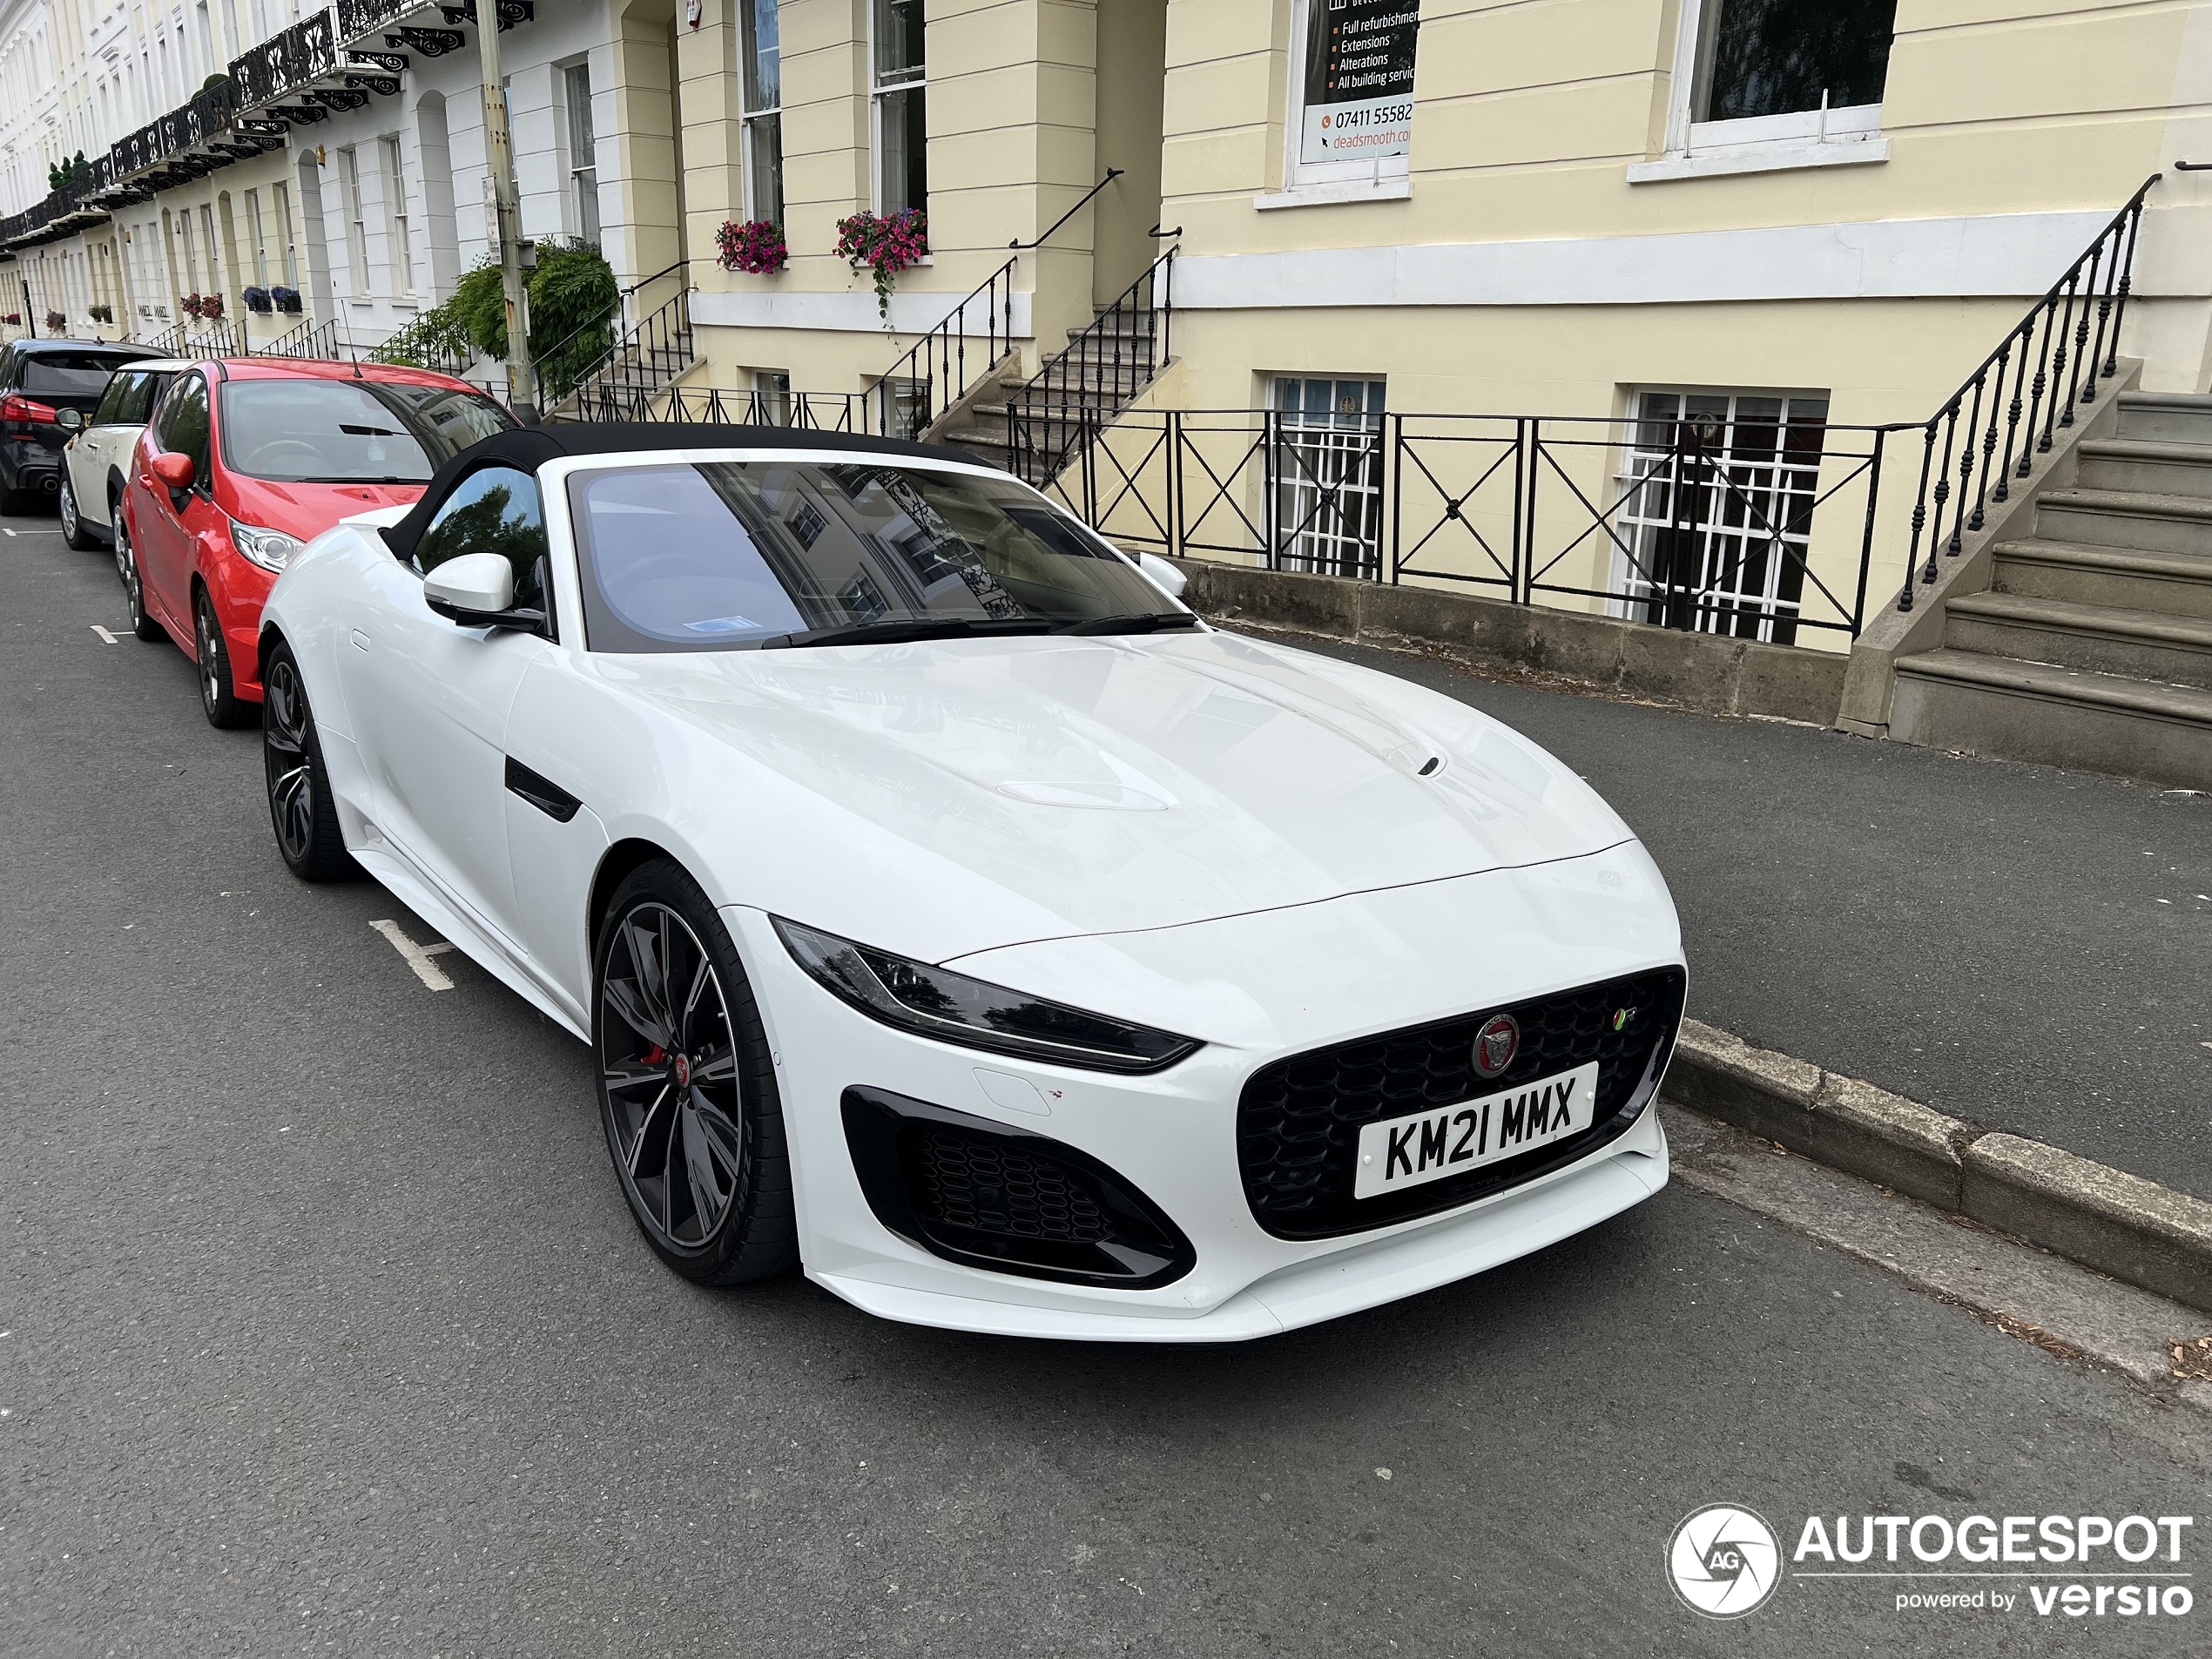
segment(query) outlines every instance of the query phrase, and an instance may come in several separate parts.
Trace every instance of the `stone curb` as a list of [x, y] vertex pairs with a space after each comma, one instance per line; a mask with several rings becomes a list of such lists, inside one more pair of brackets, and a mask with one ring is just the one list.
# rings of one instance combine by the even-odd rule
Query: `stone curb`
[[2212, 1312], [2212, 1203], [2040, 1143], [1946, 1116], [1924, 1105], [1783, 1055], [1757, 1049], [1723, 1031], [1686, 1019], [1662, 1092], [1679, 1104], [1731, 1123], [1818, 1161], [2028, 1241], [2122, 1280], [2196, 1308]]

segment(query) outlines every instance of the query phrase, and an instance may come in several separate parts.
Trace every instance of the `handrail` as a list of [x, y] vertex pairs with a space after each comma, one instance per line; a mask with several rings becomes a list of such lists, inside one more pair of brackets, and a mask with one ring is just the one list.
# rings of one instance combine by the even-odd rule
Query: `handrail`
[[1126, 170], [1110, 167], [1104, 176], [1034, 241], [1024, 243], [1017, 238], [1008, 243], [1009, 249], [1016, 251], [1031, 251], [1040, 246], [1054, 233], [1116, 179], [1124, 175]]
[[[688, 259], [679, 260], [617, 291], [615, 305], [585, 323], [561, 341], [535, 354], [542, 361], [560, 364], [565, 353], [585, 336], [612, 327], [610, 342], [600, 354], [572, 375], [568, 390], [582, 385], [619, 352], [644, 320], [631, 320], [627, 300], [649, 285], [679, 271], [687, 271]], [[556, 402], [559, 399], [548, 396], [545, 401]], [[665, 309], [670, 301], [656, 310]]]
[[687, 269], [689, 259], [681, 259], [663, 270], [639, 280], [631, 285], [618, 291], [618, 297], [626, 297], [639, 291], [652, 282], [678, 271]]
[[[2035, 455], [2051, 451], [2056, 431], [2074, 426], [2078, 406], [2094, 402], [2099, 381], [2116, 374], [2118, 349], [2145, 198], [2162, 176], [2154, 172], [2138, 189], [2059, 279], [1962, 383], [1958, 392], [1925, 421], [1922, 463], [1911, 521], [1905, 583], [1897, 604], [1901, 612], [1913, 610], [1915, 584], [1932, 585], [1939, 578], [1939, 549], [1950, 556], [1961, 553], [1964, 533], [1982, 529], [1987, 504], [2007, 500], [2013, 478], [2030, 475]], [[2003, 461], [1993, 467], [2000, 421], [2004, 428]], [[1959, 442], [1960, 418], [1971, 398], [1963, 447]], [[1925, 530], [1927, 551], [1923, 570], [1919, 549]], [[2092, 309], [2097, 314], [2094, 347], [2090, 330]], [[1952, 487], [1954, 455], [1958, 486], [1954, 502]], [[2007, 372], [2013, 376], [2009, 400], [2005, 393]], [[1935, 461], [1939, 435], [1943, 459]]]
[[1095, 434], [1097, 423], [1083, 417], [1124, 408], [1170, 358], [1173, 265], [1180, 248], [1172, 245], [1008, 401], [1009, 467], [1035, 486], [1062, 471], [1073, 454]]
[[[985, 348], [981, 374], [989, 373], [1012, 347], [1013, 282], [1018, 261], [1009, 258], [877, 380], [878, 430], [881, 435], [918, 436], [961, 401], [971, 388], [967, 360], [968, 309], [980, 299], [986, 300], [985, 325], [979, 336]], [[899, 401], [902, 394], [920, 398], [901, 413]]]

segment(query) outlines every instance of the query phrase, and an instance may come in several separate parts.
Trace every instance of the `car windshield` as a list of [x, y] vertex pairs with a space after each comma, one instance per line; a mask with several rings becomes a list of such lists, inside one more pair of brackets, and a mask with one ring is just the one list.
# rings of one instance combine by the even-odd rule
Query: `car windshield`
[[27, 393], [83, 395], [103, 393], [114, 372], [124, 364], [138, 360], [127, 354], [62, 351], [27, 354], [24, 361], [22, 389]]
[[305, 377], [297, 379], [230, 380], [222, 387], [219, 398], [224, 463], [233, 472], [273, 482], [426, 483], [443, 462], [482, 437], [516, 424], [501, 406], [481, 394], [442, 386]]
[[577, 472], [569, 486], [580, 553], [589, 645], [597, 651], [650, 652], [818, 644], [982, 633], [1143, 631], [1196, 623], [1097, 537], [1012, 481], [863, 460], [845, 463], [774, 460], [651, 465]]

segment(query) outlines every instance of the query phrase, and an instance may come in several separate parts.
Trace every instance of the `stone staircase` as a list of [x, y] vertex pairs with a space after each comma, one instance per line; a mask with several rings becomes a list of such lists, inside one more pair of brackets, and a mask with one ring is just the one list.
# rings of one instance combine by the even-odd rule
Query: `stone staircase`
[[[1013, 472], [1042, 487], [1078, 430], [1073, 412], [1079, 406], [1094, 410], [1101, 424], [1110, 422], [1166, 365], [1155, 356], [1156, 314], [1150, 310], [1100, 307], [1088, 327], [1067, 330], [1068, 346], [1047, 359], [1036, 376], [1024, 381], [1015, 357], [929, 430], [928, 439], [961, 448], [988, 463]], [[1009, 406], [1023, 408], [1026, 440], [1018, 455], [1010, 445]]]
[[2113, 433], [2081, 441], [2073, 483], [2038, 493], [2032, 535], [1994, 545], [1990, 589], [1947, 599], [1940, 648], [1898, 658], [1890, 735], [1910, 742], [2132, 776], [2188, 788], [2212, 788], [2212, 396], [2120, 393]]

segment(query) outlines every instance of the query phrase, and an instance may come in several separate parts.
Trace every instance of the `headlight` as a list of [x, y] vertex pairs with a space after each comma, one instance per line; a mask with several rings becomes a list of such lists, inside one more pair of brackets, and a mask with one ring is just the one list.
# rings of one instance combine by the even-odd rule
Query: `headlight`
[[298, 538], [276, 530], [247, 525], [233, 520], [229, 523], [233, 544], [243, 556], [258, 566], [272, 572], [281, 572], [304, 545]]
[[879, 950], [776, 918], [773, 925], [795, 961], [815, 980], [842, 1000], [886, 1024], [950, 1043], [1085, 1069], [1131, 1074], [1153, 1072], [1171, 1065], [1203, 1046], [1193, 1040], [1048, 1001]]

